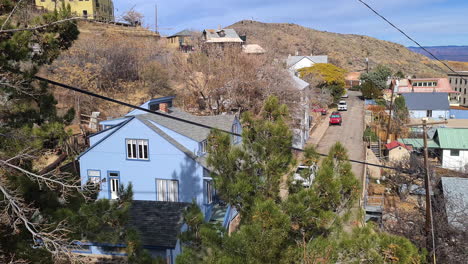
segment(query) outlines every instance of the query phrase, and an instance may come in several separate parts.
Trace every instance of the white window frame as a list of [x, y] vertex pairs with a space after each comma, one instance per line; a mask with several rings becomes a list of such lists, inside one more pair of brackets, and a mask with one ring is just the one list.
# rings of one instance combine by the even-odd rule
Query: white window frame
[[126, 153], [127, 159], [132, 160], [149, 160], [149, 141], [146, 139], [126, 139]]
[[[450, 156], [455, 157], [459, 157], [460, 155], [460, 150], [457, 150], [454, 149], [450, 150]], [[458, 155], [453, 155], [454, 152], [458, 153], [456, 154]]]
[[206, 204], [210, 204], [213, 203], [214, 199], [215, 192], [214, 187], [213, 181], [211, 180], [204, 180], [205, 190], [205, 202]]
[[203, 154], [207, 153], [208, 144], [207, 140], [204, 140], [200, 142], [200, 152], [199, 150], [200, 155]]
[[177, 202], [179, 202], [179, 184], [178, 180], [156, 179], [156, 201]]
[[88, 182], [96, 186], [99, 186], [99, 190], [101, 190], [101, 171], [99, 170], [88, 170], [87, 172]]

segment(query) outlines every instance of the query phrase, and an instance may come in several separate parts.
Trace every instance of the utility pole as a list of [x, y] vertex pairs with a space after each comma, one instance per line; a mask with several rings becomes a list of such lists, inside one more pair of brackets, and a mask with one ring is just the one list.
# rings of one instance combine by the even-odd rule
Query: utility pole
[[158, 13], [157, 4], [155, 4], [155, 32], [158, 33]]
[[386, 142], [387, 144], [390, 137], [390, 132], [392, 117], [393, 103], [394, 91], [395, 87], [392, 89], [390, 101], [389, 118], [387, 128], [387, 133]]
[[[434, 224], [432, 220], [432, 203], [430, 195], [431, 188], [430, 181], [430, 174], [428, 156], [428, 147], [427, 130], [427, 126], [430, 125], [443, 124], [447, 124], [447, 121], [438, 122], [434, 122], [428, 123], [427, 118], [423, 118], [422, 123], [418, 124], [408, 125], [407, 126], [412, 127], [416, 127], [423, 126], [424, 157], [424, 168], [425, 175], [424, 179], [425, 187], [425, 195], [426, 201], [425, 208], [426, 214], [425, 229], [427, 237], [427, 245], [432, 244], [433, 259], [433, 263], [436, 264], [435, 245], [434, 228]], [[428, 250], [429, 252], [432, 250]]]
[[366, 56], [366, 73], [369, 73], [369, 60]]

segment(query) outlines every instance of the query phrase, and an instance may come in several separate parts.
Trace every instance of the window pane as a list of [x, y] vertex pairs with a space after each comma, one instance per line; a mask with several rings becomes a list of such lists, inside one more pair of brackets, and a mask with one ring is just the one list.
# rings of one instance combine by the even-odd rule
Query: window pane
[[148, 159], [148, 146], [146, 143], [143, 147], [143, 157], [144, 159]]
[[166, 199], [166, 182], [163, 180], [156, 180], [157, 190], [157, 200], [160, 201], [165, 201]]
[[127, 141], [127, 158], [132, 158], [132, 151], [131, 142], [129, 141]]
[[143, 146], [142, 144], [138, 144], [138, 157], [141, 159], [143, 159]]
[[137, 158], [136, 147], [136, 142], [132, 141], [132, 158]]
[[175, 181], [171, 180], [173, 181], [168, 181], [169, 191], [169, 195], [168, 200], [172, 202], [177, 202], [178, 200], [178, 181]]

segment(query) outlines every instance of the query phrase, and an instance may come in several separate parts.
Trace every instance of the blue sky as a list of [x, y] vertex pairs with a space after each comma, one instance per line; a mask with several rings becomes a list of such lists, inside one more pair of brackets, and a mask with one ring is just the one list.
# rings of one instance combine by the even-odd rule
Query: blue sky
[[[115, 14], [118, 16], [134, 7], [136, 11], [143, 13], [145, 17], [144, 24], [154, 29], [154, 6], [158, 4], [159, 28], [173, 28], [168, 30], [160, 30], [164, 36], [187, 28], [199, 30], [206, 28], [216, 28], [220, 25], [227, 26], [244, 19], [252, 19], [263, 22], [288, 23], [293, 23], [320, 30], [341, 33], [361, 34], [399, 43], [408, 46], [415, 45], [356, 0], [161, 0], [157, 1], [149, 0], [114, 0]], [[364, 0], [424, 46], [445, 45], [468, 45], [468, 0]]]

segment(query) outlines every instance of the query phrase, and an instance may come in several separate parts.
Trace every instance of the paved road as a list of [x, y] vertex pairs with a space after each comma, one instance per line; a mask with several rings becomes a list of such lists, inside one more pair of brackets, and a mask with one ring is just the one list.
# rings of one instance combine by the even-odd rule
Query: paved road
[[[363, 136], [364, 116], [364, 112], [363, 108], [364, 102], [359, 98], [360, 92], [349, 91], [349, 98], [345, 99], [348, 105], [348, 111], [343, 111], [341, 112], [343, 119], [342, 126], [332, 126], [328, 127], [323, 137], [318, 143], [317, 150], [321, 153], [327, 154], [332, 145], [339, 141], [347, 148], [350, 159], [359, 160], [364, 160]], [[356, 176], [360, 181], [363, 173], [363, 165], [355, 163], [352, 163], [353, 171]]]

